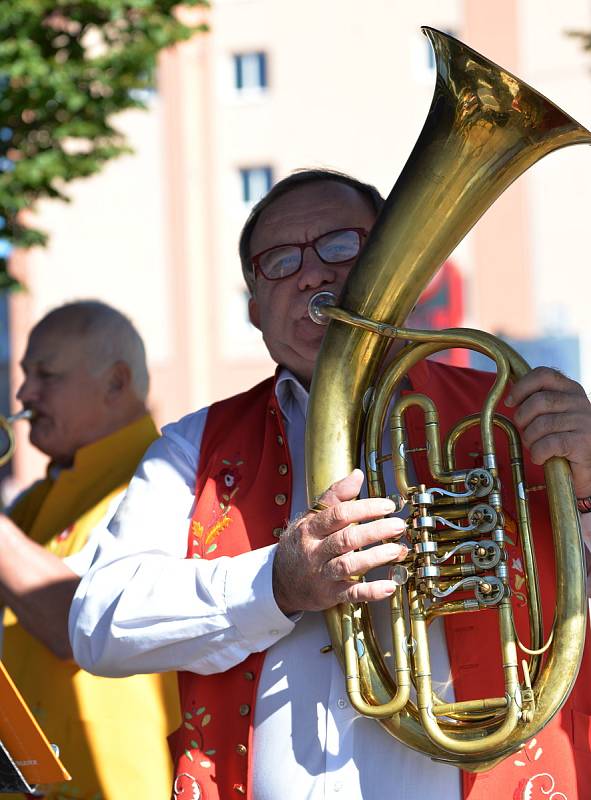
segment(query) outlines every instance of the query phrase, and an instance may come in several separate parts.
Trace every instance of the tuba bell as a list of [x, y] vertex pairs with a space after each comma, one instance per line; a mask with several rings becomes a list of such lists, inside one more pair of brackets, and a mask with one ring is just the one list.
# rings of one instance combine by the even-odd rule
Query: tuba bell
[[[388, 414], [392, 433], [391, 459], [398, 492], [408, 509], [409, 557], [391, 573], [398, 586], [391, 599], [393, 680], [378, 646], [367, 605], [342, 604], [325, 613], [334, 650], [344, 667], [350, 701], [359, 713], [375, 718], [403, 744], [436, 759], [476, 772], [486, 770], [517, 750], [547, 724], [563, 705], [572, 688], [582, 659], [587, 609], [584, 561], [577, 508], [568, 463], [554, 457], [543, 466], [552, 522], [556, 573], [556, 614], [551, 637], [544, 636], [528, 504], [518, 436], [510, 421], [496, 410], [507, 384], [528, 373], [527, 363], [508, 345], [486, 333], [470, 330], [416, 331], [401, 326], [437, 269], [490, 205], [522, 173], [549, 152], [571, 144], [591, 143], [591, 133], [522, 81], [447, 34], [423, 28], [436, 53], [437, 75], [434, 97], [421, 134], [346, 283], [337, 306], [329, 297], [312, 298], [311, 317], [328, 324], [312, 382], [306, 431], [306, 473], [309, 504], [359, 464], [363, 441], [369, 495], [384, 496], [384, 456], [380, 454], [383, 424]], [[451, 703], [443, 703], [433, 690], [430, 674], [428, 626], [436, 615], [476, 611], [497, 615], [505, 684], [504, 696]], [[426, 395], [404, 394], [390, 411], [390, 399], [415, 363], [439, 351], [459, 346], [489, 355], [498, 371], [481, 413], [458, 423], [441, 446], [438, 411]], [[524, 556], [530, 612], [530, 647], [521, 644], [514, 625], [505, 524], [506, 485], [501, 487], [495, 434], [506, 437], [511, 455], [519, 538]], [[426, 420], [428, 460], [435, 488], [413, 485], [407, 462], [406, 412], [414, 405]], [[455, 463], [455, 443], [467, 428], [480, 429], [482, 459], [475, 467]], [[387, 347], [395, 340], [404, 344], [385, 370], [382, 366]]]

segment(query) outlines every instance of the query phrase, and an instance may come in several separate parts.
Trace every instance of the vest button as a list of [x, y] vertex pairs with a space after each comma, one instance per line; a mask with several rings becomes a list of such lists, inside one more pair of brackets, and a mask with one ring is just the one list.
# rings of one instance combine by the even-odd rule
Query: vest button
[[244, 672], [244, 678], [249, 681], [255, 680], [254, 679], [254, 673], [251, 671], [248, 671]]
[[278, 539], [280, 538], [283, 532], [283, 528], [278, 527], [273, 529], [273, 536]]
[[247, 754], [247, 747], [243, 744], [238, 744], [236, 747], [236, 751], [239, 755], [244, 756]]
[[233, 788], [238, 794], [245, 795], [246, 793], [246, 788], [241, 784], [234, 784]]
[[277, 442], [281, 447], [284, 443], [284, 439], [282, 435], [278, 435], [277, 438]]
[[286, 464], [280, 464], [278, 467], [278, 471], [280, 475], [285, 476], [288, 472], [288, 465]]
[[239, 708], [239, 714], [242, 716], [247, 716], [250, 712], [250, 706], [247, 704], [241, 704]]
[[275, 501], [276, 505], [280, 506], [284, 505], [287, 501], [287, 497], [284, 493], [280, 493], [276, 495], [275, 496]]

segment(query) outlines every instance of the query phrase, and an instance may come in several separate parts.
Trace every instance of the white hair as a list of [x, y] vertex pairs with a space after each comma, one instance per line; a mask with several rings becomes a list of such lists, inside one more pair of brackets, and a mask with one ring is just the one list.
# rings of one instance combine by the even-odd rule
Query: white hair
[[90, 370], [95, 374], [108, 368], [120, 360], [129, 366], [133, 386], [139, 399], [145, 401], [149, 387], [149, 377], [143, 340], [129, 318], [116, 309], [103, 302], [92, 300], [80, 300], [57, 307], [48, 313], [35, 327], [35, 331], [46, 326], [54, 326], [64, 333], [82, 337], [88, 350]]

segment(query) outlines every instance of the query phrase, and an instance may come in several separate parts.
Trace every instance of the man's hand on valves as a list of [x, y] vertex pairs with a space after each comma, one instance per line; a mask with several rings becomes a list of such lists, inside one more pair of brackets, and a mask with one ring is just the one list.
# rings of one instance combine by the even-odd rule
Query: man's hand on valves
[[405, 524], [402, 519], [388, 516], [396, 511], [396, 504], [388, 498], [357, 499], [364, 479], [362, 471], [356, 468], [351, 474], [331, 486], [318, 501], [315, 508], [290, 523], [278, 542], [273, 569], [273, 590], [278, 607], [287, 615], [303, 611], [318, 611], [328, 609], [342, 602], [356, 602], [382, 600], [390, 596], [396, 587], [392, 580], [357, 581], [355, 577], [364, 575], [374, 568], [404, 559], [408, 551], [406, 546], [395, 541], [405, 532]]

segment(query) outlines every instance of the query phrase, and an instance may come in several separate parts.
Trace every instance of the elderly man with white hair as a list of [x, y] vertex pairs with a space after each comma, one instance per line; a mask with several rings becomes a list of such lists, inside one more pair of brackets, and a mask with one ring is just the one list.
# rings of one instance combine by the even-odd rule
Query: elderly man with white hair
[[172, 770], [165, 738], [176, 722], [176, 686], [173, 676], [140, 675], [120, 681], [92, 677], [73, 662], [67, 631], [68, 610], [77, 585], [93, 559], [96, 534], [110, 520], [141, 456], [159, 434], [145, 406], [149, 382], [143, 341], [130, 321], [117, 310], [99, 301], [79, 301], [54, 309], [33, 328], [21, 364], [25, 376], [16, 396], [32, 414], [30, 442], [50, 458], [46, 477], [25, 491], [5, 516], [0, 516], [0, 606], [6, 605], [3, 661], [49, 738], [60, 747], [61, 756], [72, 775], [72, 782], [48, 791], [47, 797], [114, 800], [118, 798], [168, 796]]

